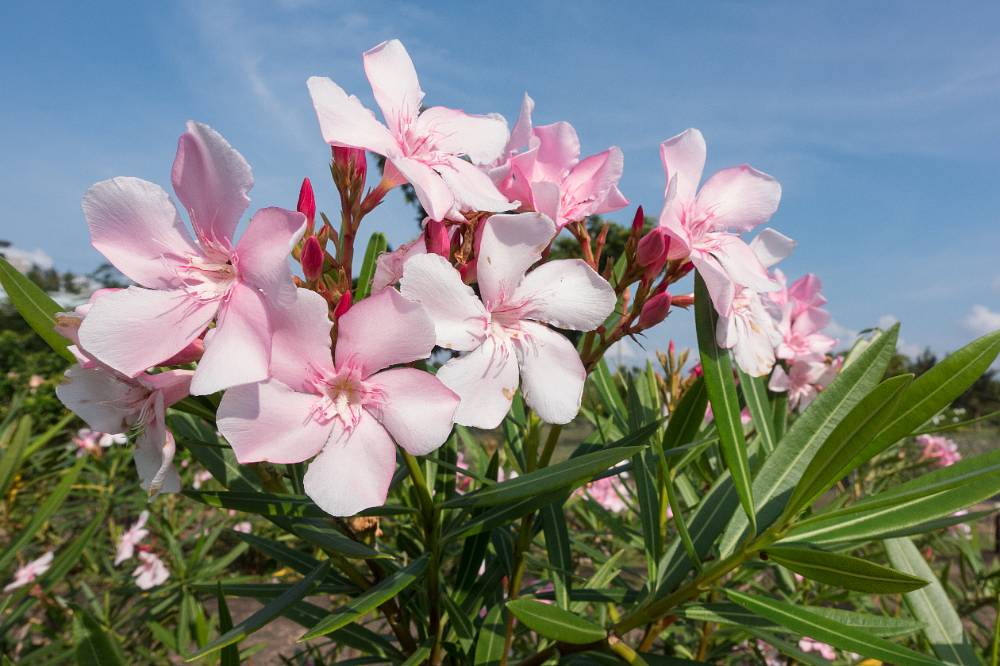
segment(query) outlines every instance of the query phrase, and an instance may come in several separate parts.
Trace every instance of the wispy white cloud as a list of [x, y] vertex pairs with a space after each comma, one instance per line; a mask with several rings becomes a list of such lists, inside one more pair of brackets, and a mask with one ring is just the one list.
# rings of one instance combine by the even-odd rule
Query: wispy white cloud
[[963, 323], [967, 330], [977, 335], [983, 335], [1000, 329], [1000, 312], [996, 312], [983, 305], [975, 304], [967, 316], [963, 319]]

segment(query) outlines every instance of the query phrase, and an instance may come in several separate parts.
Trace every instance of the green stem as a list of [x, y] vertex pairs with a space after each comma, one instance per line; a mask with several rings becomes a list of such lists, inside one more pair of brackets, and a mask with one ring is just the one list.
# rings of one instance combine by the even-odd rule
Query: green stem
[[439, 513], [435, 505], [420, 463], [415, 457], [401, 449], [404, 460], [417, 493], [421, 505], [424, 523], [425, 540], [430, 556], [427, 577], [427, 590], [429, 611], [428, 624], [429, 633], [433, 640], [430, 658], [430, 663], [434, 665], [440, 664], [442, 659], [442, 651], [441, 594], [439, 565], [440, 555], [439, 530]]
[[612, 635], [607, 639], [608, 647], [627, 663], [639, 666], [648, 666], [647, 662], [634, 650], [622, 641], [616, 635]]
[[561, 424], [556, 424], [550, 426], [547, 438], [541, 455], [539, 459], [538, 468], [543, 468], [547, 467], [551, 460], [563, 428]]

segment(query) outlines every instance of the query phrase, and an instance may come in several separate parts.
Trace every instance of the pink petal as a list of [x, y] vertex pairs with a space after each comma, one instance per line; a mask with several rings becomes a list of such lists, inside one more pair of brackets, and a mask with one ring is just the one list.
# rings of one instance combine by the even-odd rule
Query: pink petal
[[156, 410], [158, 415], [150, 422], [146, 424], [133, 450], [133, 459], [143, 489], [151, 495], [162, 493], [178, 493], [181, 487], [179, 475], [172, 463], [176, 449], [174, 437], [166, 428], [163, 418], [162, 396], [157, 396]]
[[377, 293], [388, 287], [394, 286], [402, 278], [404, 266], [410, 258], [421, 255], [427, 252], [423, 234], [399, 246], [394, 251], [382, 253], [376, 260], [376, 267], [372, 281], [372, 293]]
[[615, 146], [601, 153], [587, 157], [574, 167], [563, 182], [561, 187], [563, 200], [569, 203], [564, 211], [560, 214], [571, 221], [581, 220], [596, 212], [597, 208], [604, 202], [612, 188], [616, 186], [623, 174], [624, 160], [622, 151]]
[[373, 417], [363, 412], [362, 417], [352, 431], [335, 433], [319, 455], [311, 462], [304, 477], [304, 486], [306, 494], [327, 513], [336, 516], [349, 516], [367, 508], [384, 504], [395, 467], [395, 448], [389, 434]]
[[186, 208], [197, 235], [202, 241], [228, 249], [232, 247], [234, 231], [250, 200], [248, 194], [254, 183], [249, 163], [218, 132], [204, 124], [188, 121], [186, 132], [180, 137], [172, 170], [172, 181], [176, 194]]
[[323, 77], [310, 77], [307, 83], [324, 141], [333, 146], [362, 148], [386, 156], [394, 156], [400, 154], [400, 149], [394, 137], [355, 96], [349, 95], [330, 79]]
[[136, 408], [131, 405], [141, 405], [148, 394], [137, 383], [120, 376], [103, 367], [85, 368], [75, 364], [66, 371], [64, 379], [55, 389], [56, 395], [65, 406], [84, 420], [91, 429], [100, 432], [114, 433], [125, 432], [129, 428]]
[[292, 280], [289, 265], [289, 258], [293, 249], [305, 230], [306, 219], [303, 214], [275, 207], [258, 210], [252, 218], [246, 231], [239, 240], [234, 257], [234, 261], [240, 280], [261, 293], [267, 300], [270, 307], [287, 306], [295, 300], [295, 286]]
[[532, 134], [540, 140], [535, 165], [535, 171], [531, 175], [533, 180], [544, 180], [559, 183], [579, 161], [580, 149], [580, 142], [576, 131], [570, 123], [563, 121], [535, 127]]
[[190, 370], [176, 369], [157, 373], [139, 375], [135, 380], [152, 391], [159, 391], [163, 396], [165, 407], [169, 407], [187, 397], [190, 392], [190, 385], [194, 372]]
[[421, 305], [405, 298], [394, 289], [386, 289], [354, 305], [339, 319], [336, 352], [336, 366], [341, 367], [352, 361], [360, 364], [366, 377], [389, 366], [407, 363], [428, 357], [435, 344], [434, 325]]
[[774, 178], [747, 165], [717, 171], [702, 187], [697, 197], [697, 205], [699, 209], [711, 214], [714, 228], [718, 230], [730, 229], [739, 232], [745, 232], [760, 224], [767, 222], [778, 208], [781, 196], [781, 186]]
[[381, 109], [387, 125], [398, 136], [402, 136], [404, 131], [417, 119], [424, 94], [420, 87], [419, 81], [412, 61], [405, 48], [399, 40], [394, 39], [382, 43], [364, 53], [363, 58], [365, 71], [372, 88], [375, 99]]
[[308, 379], [312, 374], [311, 369], [328, 369], [332, 372], [332, 358], [330, 332], [332, 325], [326, 300], [316, 292], [305, 289], [297, 289], [297, 300], [291, 307], [274, 312], [271, 323], [273, 333], [270, 364], [271, 377], [297, 390], [304, 390]]
[[525, 303], [520, 311], [523, 318], [536, 320], [552, 324], [560, 328], [584, 331], [590, 331], [603, 323], [613, 310], [617, 299], [614, 291], [605, 279], [599, 275], [583, 261], [578, 259], [551, 260], [529, 272], [514, 293], [511, 303]]
[[522, 214], [493, 215], [482, 225], [482, 237], [478, 253], [477, 266], [478, 281], [483, 299], [488, 307], [507, 301], [523, 279], [527, 270], [539, 260], [555, 234], [555, 225], [551, 219], [538, 213], [520, 213]]
[[518, 386], [518, 368], [515, 350], [505, 335], [491, 335], [477, 348], [459, 357], [450, 360], [437, 372], [437, 378], [460, 397], [461, 401], [454, 418], [456, 422], [468, 426], [490, 429], [498, 426], [508, 411]]
[[532, 136], [532, 114], [534, 107], [534, 101], [526, 92], [523, 97], [519, 116], [517, 121], [511, 131], [506, 152], [510, 153], [527, 146]]
[[796, 242], [790, 238], [770, 228], [766, 228], [757, 235], [750, 243], [750, 248], [763, 266], [768, 269], [789, 256], [795, 248]]
[[615, 184], [609, 191], [606, 197], [594, 209], [593, 214], [602, 214], [619, 210], [629, 204], [629, 200], [623, 195]]
[[449, 349], [467, 351], [480, 345], [485, 336], [488, 319], [487, 311], [470, 286], [464, 284], [458, 272], [442, 257], [432, 254], [424, 254], [411, 258], [404, 266], [400, 289], [403, 296], [422, 305], [430, 317], [436, 332], [436, 344]]
[[520, 326], [524, 335], [515, 341], [521, 372], [521, 388], [525, 401], [545, 423], [567, 424], [575, 418], [580, 408], [586, 373], [575, 347], [567, 338], [543, 325], [530, 322], [521, 322]]
[[691, 256], [692, 262], [704, 280], [711, 299], [719, 315], [727, 316], [731, 309], [735, 291], [735, 287], [731, 279], [714, 256], [704, 253], [696, 253]]
[[180, 290], [162, 291], [131, 287], [127, 289], [105, 294], [96, 300], [80, 327], [79, 336], [82, 348], [103, 363], [128, 376], [134, 376], [175, 355], [201, 335], [219, 308], [219, 300], [201, 301]]
[[439, 174], [428, 166], [414, 159], [395, 156], [390, 161], [391, 165], [413, 186], [419, 201], [430, 218], [436, 220], [444, 220], [455, 203], [455, 196], [449, 186]]
[[712, 253], [733, 282], [759, 292], [774, 291], [778, 286], [770, 277], [753, 250], [739, 237], [726, 234], [719, 234], [714, 243]]
[[432, 374], [411, 368], [395, 368], [378, 373], [369, 378], [368, 382], [384, 393], [384, 402], [372, 412], [398, 444], [412, 455], [426, 455], [443, 444], [451, 432], [455, 413], [459, 404], [459, 397]]
[[164, 289], [176, 287], [179, 282], [175, 271], [177, 266], [185, 264], [190, 256], [200, 256], [200, 251], [193, 243], [167, 193], [157, 185], [137, 178], [119, 177], [100, 182], [92, 186], [83, 197], [82, 206], [89, 229], [93, 246], [128, 277], [144, 287]]
[[673, 178], [675, 181], [676, 195], [679, 201], [690, 201], [695, 198], [702, 176], [706, 159], [706, 144], [702, 134], [699, 130], [691, 128], [661, 143], [661, 157], [668, 185]]
[[454, 205], [461, 211], [479, 211], [498, 212], [510, 210], [515, 207], [497, 188], [489, 176], [474, 165], [460, 158], [454, 157], [435, 167], [454, 196]]
[[206, 348], [197, 368], [190, 387], [193, 395], [206, 395], [237, 385], [262, 381], [268, 377], [271, 348], [271, 330], [266, 309], [260, 295], [249, 286], [236, 281], [229, 292], [228, 299], [220, 310], [216, 326], [206, 340]]
[[321, 397], [311, 393], [298, 392], [274, 379], [260, 383], [233, 387], [225, 392], [218, 408], [217, 423], [219, 430], [232, 447], [238, 461], [242, 464], [265, 461], [276, 463], [292, 463], [304, 461], [316, 455], [323, 447], [330, 436], [332, 428], [330, 423], [323, 425], [313, 417], [313, 411]]
[[426, 137], [433, 150], [456, 155], [467, 155], [474, 164], [486, 164], [494, 161], [501, 155], [509, 136], [506, 122], [501, 115], [471, 115], [462, 111], [441, 107], [432, 107], [422, 112], [417, 120], [414, 130], [418, 136]]
[[559, 229], [567, 222], [561, 215], [562, 193], [558, 184], [546, 181], [538, 181], [530, 184], [531, 195], [527, 199], [530, 204], [530, 209], [542, 214], [556, 222]]
[[774, 367], [771, 377], [768, 383], [768, 387], [771, 391], [778, 392], [783, 392], [788, 391], [791, 386], [791, 383], [789, 378], [783, 367], [779, 364]]

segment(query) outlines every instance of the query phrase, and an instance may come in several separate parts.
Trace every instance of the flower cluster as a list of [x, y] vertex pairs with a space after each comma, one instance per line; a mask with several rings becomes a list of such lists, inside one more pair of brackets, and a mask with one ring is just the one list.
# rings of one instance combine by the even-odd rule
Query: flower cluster
[[918, 444], [922, 447], [921, 460], [927, 460], [932, 461], [942, 467], [947, 467], [959, 462], [962, 458], [961, 453], [959, 452], [957, 443], [946, 437], [927, 434], [923, 434], [916, 437]]

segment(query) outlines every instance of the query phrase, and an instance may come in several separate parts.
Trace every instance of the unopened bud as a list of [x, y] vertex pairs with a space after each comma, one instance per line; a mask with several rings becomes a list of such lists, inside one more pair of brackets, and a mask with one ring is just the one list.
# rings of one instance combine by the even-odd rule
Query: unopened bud
[[349, 310], [352, 304], [352, 300], [351, 291], [349, 290], [344, 291], [338, 302], [334, 312], [334, 318], [338, 319]]
[[645, 220], [644, 212], [641, 204], [637, 209], [632, 224], [632, 232], [641, 232], [643, 228]]
[[308, 177], [303, 180], [300, 190], [297, 206], [297, 211], [303, 214], [307, 219], [307, 225], [310, 236], [313, 232], [316, 210], [316, 206], [314, 194], [311, 182]]
[[681, 277], [690, 272], [695, 268], [693, 262], [688, 261], [681, 267], [679, 272]]
[[676, 347], [675, 349], [675, 343], [673, 339], [671, 339], [668, 344], [668, 354], [671, 358], [675, 356]]
[[638, 245], [636, 256], [637, 264], [646, 269], [645, 273], [648, 278], [655, 276], [663, 267], [666, 262], [670, 244], [670, 240], [662, 226], [652, 230], [641, 239]]
[[448, 259], [450, 252], [450, 240], [447, 228], [443, 222], [434, 220], [428, 220], [424, 229], [424, 233], [426, 249], [428, 253], [437, 254]]
[[343, 169], [345, 174], [352, 179], [358, 181], [362, 186], [365, 180], [367, 169], [367, 160], [365, 150], [358, 148], [333, 146], [332, 151], [334, 164]]
[[316, 236], [309, 236], [304, 243], [301, 255], [301, 262], [303, 273], [306, 279], [311, 282], [319, 278], [323, 271], [324, 256], [324, 252], [320, 243]]
[[644, 303], [638, 321], [638, 327], [641, 329], [646, 329], [656, 325], [663, 321], [669, 312], [671, 304], [671, 296], [668, 291], [664, 291], [655, 295]]

